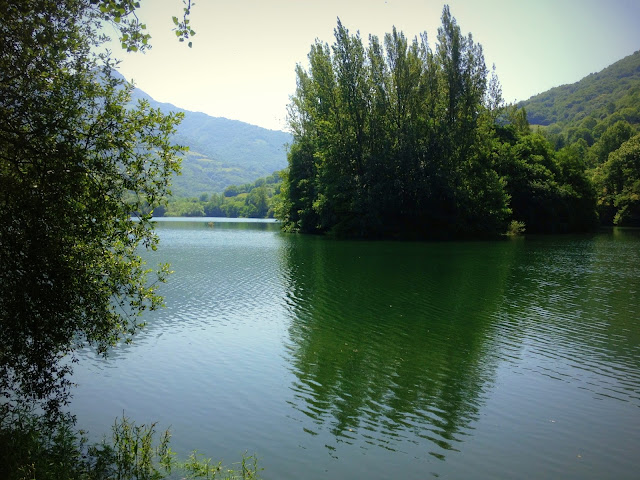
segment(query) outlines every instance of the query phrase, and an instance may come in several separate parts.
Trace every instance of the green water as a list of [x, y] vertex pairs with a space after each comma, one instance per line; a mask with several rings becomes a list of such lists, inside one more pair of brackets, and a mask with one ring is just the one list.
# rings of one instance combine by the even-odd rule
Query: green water
[[140, 421], [155, 421], [172, 428], [174, 445], [182, 453], [194, 448], [231, 463], [245, 451], [260, 456], [264, 478], [346, 479], [429, 478], [637, 478], [640, 458], [640, 231], [615, 230], [587, 236], [526, 237], [496, 242], [426, 243], [342, 241], [280, 233], [277, 224], [199, 221], [160, 222], [161, 248], [149, 260], [170, 261], [175, 272], [164, 291], [168, 308], [148, 316], [149, 327], [131, 346], [118, 348], [106, 362], [85, 351], [74, 378], [80, 383], [72, 407], [82, 425], [101, 435], [122, 412]]

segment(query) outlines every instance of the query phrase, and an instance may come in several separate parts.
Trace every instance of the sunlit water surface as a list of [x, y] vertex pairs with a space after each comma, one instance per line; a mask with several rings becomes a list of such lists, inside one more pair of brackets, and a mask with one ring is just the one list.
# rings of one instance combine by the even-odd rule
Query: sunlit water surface
[[199, 221], [159, 221], [160, 249], [148, 258], [150, 262], [170, 262], [175, 272], [163, 289], [167, 308], [147, 315], [148, 326], [132, 345], [119, 347], [105, 360], [88, 350], [83, 352], [73, 380], [79, 383], [71, 406], [81, 425], [98, 440], [123, 413], [140, 423], [157, 421], [159, 426], [172, 428], [174, 449], [183, 454], [195, 449], [231, 464], [245, 452], [258, 454], [265, 479], [442, 478], [559, 478], [566, 479], [639, 478], [640, 461], [640, 231], [615, 230], [587, 236], [528, 237], [495, 242], [423, 243], [344, 241], [283, 234], [276, 223]]

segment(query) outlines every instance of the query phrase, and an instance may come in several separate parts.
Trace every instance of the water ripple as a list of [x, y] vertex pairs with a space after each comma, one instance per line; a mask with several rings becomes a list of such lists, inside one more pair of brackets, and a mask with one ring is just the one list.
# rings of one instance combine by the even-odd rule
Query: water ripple
[[[251, 447], [265, 457], [271, 477], [391, 478], [399, 472], [406, 478], [420, 478], [426, 472], [458, 478], [556, 477], [625, 477], [625, 466], [640, 467], [629, 455], [627, 446], [640, 444], [640, 329], [636, 312], [640, 311], [640, 241], [608, 235], [519, 239], [513, 242], [423, 243], [352, 242], [283, 235], [268, 230], [208, 229], [203, 226], [162, 230], [163, 247], [149, 260], [170, 261], [175, 273], [163, 290], [168, 307], [149, 318], [149, 327], [132, 345], [121, 348], [106, 362], [85, 351], [88, 367], [78, 372], [86, 415], [111, 415], [127, 413], [168, 421], [205, 451], [207, 444], [231, 457]], [[589, 469], [576, 469], [577, 455], [589, 459]]]

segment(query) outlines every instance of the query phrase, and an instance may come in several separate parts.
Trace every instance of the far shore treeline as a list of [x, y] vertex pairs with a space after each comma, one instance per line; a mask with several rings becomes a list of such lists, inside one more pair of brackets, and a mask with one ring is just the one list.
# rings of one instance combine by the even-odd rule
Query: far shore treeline
[[240, 185], [230, 185], [221, 193], [203, 193], [197, 197], [175, 197], [170, 199], [167, 206], [158, 207], [152, 212], [155, 217], [167, 216], [172, 217], [210, 217], [273, 218], [275, 205], [279, 198], [282, 182], [280, 171], [269, 176], [259, 179], [254, 182]]
[[297, 66], [297, 88], [289, 107], [289, 123], [293, 139], [288, 152], [288, 169], [250, 184], [228, 187], [224, 193], [204, 194], [199, 198], [176, 198], [155, 215], [189, 216], [278, 217], [286, 230], [307, 233], [329, 233], [344, 236], [442, 238], [491, 237], [507, 232], [556, 233], [592, 231], [598, 224], [640, 226], [640, 56], [639, 52], [573, 85], [553, 89], [529, 100], [537, 125], [529, 125], [525, 104], [505, 106], [497, 76], [486, 68], [482, 48], [469, 33], [466, 37], [445, 5], [433, 50], [425, 34], [410, 41], [395, 28], [381, 40], [371, 35], [366, 46], [359, 33], [352, 35], [338, 19], [333, 46], [318, 41], [310, 48], [308, 69]]

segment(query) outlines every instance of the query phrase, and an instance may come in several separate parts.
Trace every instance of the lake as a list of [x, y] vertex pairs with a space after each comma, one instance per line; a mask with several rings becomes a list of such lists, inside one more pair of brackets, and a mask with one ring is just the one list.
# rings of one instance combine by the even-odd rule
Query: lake
[[160, 427], [171, 428], [173, 449], [185, 454], [194, 448], [228, 464], [238, 461], [244, 451], [258, 456], [264, 479], [560, 478], [565, 479], [637, 478], [640, 470], [640, 230], [615, 229], [584, 236], [523, 237], [493, 242], [365, 242], [283, 234], [276, 223], [225, 221], [221, 218], [158, 221], [159, 250], [147, 256], [150, 262], [170, 262], [175, 272], [162, 288], [167, 308], [147, 314], [148, 327], [131, 344], [114, 349], [105, 361], [88, 349], [83, 351], [73, 379], [79, 383], [71, 407], [81, 426], [98, 439], [123, 412], [140, 423], [157, 421]]

